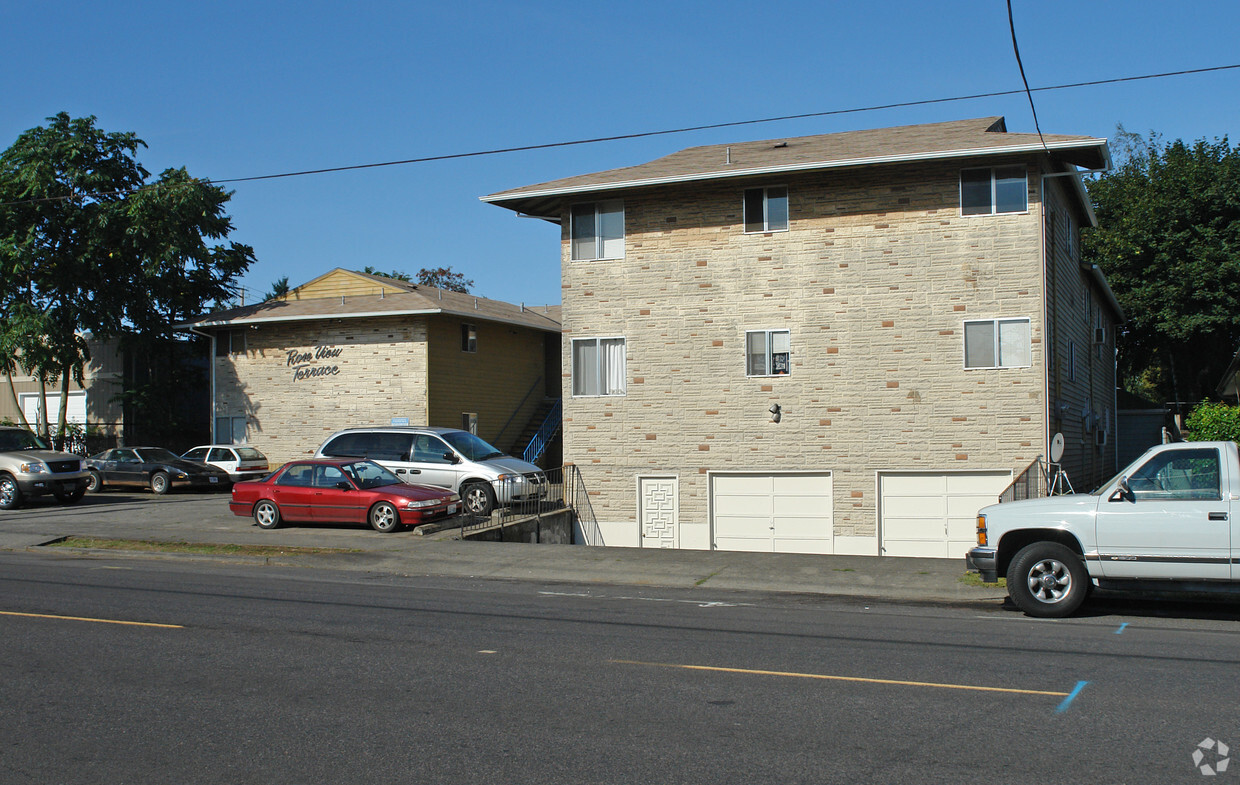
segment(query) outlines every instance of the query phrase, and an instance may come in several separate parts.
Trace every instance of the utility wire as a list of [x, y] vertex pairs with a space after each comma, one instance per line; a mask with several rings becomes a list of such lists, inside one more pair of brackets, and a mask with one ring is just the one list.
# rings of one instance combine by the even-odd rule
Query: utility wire
[[[1088, 81], [1032, 88], [1017, 89], [825, 111], [719, 123], [602, 137], [422, 157], [399, 160], [224, 179], [199, 178], [196, 183], [212, 185], [248, 182], [441, 161], [591, 144], [784, 121], [870, 112], [887, 109], [923, 106], [971, 100], [1072, 89], [1239, 69], [1240, 64], [1227, 65]], [[60, 201], [86, 197], [97, 198], [130, 194], [162, 186], [155, 183], [132, 189], [57, 197], [46, 197], [0, 202], [1, 206]]]
[[1013, 50], [1025, 90], [1031, 109], [1036, 130], [1043, 147], [1049, 157], [1050, 152], [1046, 144], [1041, 131], [1033, 99], [1018, 48], [1016, 31], [1015, 30], [1011, 0], [1006, 1]]

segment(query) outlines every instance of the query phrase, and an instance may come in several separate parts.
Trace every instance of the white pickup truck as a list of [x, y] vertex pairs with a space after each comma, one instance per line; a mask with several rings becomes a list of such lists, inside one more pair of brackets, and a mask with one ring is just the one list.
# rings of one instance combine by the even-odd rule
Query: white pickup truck
[[1240, 453], [1235, 442], [1186, 442], [1154, 446], [1094, 493], [1065, 495], [992, 505], [979, 510], [977, 521], [978, 545], [966, 555], [966, 565], [989, 583], [1004, 575], [1011, 600], [1028, 614], [1040, 617], [1063, 617], [1075, 612], [1093, 586], [1107, 589], [1207, 591], [1240, 587], [1240, 529], [1235, 526], [1240, 503]]

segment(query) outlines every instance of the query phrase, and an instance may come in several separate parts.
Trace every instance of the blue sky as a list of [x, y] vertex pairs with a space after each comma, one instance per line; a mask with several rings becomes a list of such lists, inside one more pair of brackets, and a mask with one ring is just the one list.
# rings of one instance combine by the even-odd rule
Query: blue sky
[[[139, 159], [152, 172], [183, 165], [195, 176], [222, 179], [540, 144], [1021, 88], [1003, 1], [921, 2], [625, 2], [319, 2], [51, 2], [10, 3], [2, 15], [5, 44], [0, 50], [0, 147], [57, 112], [95, 116], [106, 131], [133, 131], [149, 145]], [[1012, 96], [745, 126], [631, 140], [232, 185], [233, 239], [253, 245], [258, 260], [244, 279], [248, 302], [284, 275], [296, 286], [335, 267], [405, 270], [449, 266], [475, 281], [475, 294], [534, 305], [560, 301], [558, 228], [478, 201], [483, 194], [566, 176], [636, 164], [694, 145], [805, 135], [1002, 114], [1012, 132], [1035, 130], [1027, 98]], [[1035, 87], [1240, 63], [1240, 2], [1192, 2], [1013, 0], [1019, 45], [1029, 83]], [[1116, 128], [1189, 140], [1232, 136], [1240, 125], [1239, 70], [1034, 94], [1042, 131], [1112, 137]]]

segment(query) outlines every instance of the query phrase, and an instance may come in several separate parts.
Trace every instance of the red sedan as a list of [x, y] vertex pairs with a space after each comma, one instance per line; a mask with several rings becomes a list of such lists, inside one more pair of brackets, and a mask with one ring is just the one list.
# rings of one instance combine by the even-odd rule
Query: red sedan
[[460, 510], [460, 496], [447, 488], [404, 483], [392, 472], [369, 460], [305, 460], [291, 462], [263, 479], [238, 483], [233, 486], [230, 508], [237, 516], [252, 516], [259, 528], [274, 529], [284, 521], [325, 521], [370, 524], [375, 530], [385, 533], [396, 531], [403, 525], [415, 525], [451, 516]]

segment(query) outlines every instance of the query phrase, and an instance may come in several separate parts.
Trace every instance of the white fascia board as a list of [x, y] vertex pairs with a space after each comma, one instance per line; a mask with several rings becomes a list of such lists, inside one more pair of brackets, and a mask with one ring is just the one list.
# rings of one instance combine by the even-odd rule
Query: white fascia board
[[[448, 315], [526, 327], [533, 329], [545, 329], [524, 321], [480, 314], [472, 311], [461, 311], [442, 309], [421, 309], [413, 310], [370, 312], [355, 312], [339, 314], [325, 314], [273, 317], [244, 318], [179, 324], [174, 326], [175, 330], [192, 332], [203, 328], [333, 320], [411, 316]], [[526, 312], [544, 316], [532, 310]], [[545, 331], [560, 332], [559, 328]], [[546, 317], [548, 321], [554, 324], [550, 317]]]
[[1048, 150], [1100, 147], [1106, 148], [1107, 140], [1098, 138], [1085, 141], [1071, 141], [1055, 142], [1044, 145], [1040, 142], [996, 147], [964, 149], [827, 161], [811, 162], [660, 177], [523, 192], [507, 195], [499, 194], [479, 197], [480, 201], [494, 203], [531, 198], [568, 195], [660, 185], [664, 185], [772, 174], [889, 164], [1038, 152]]

